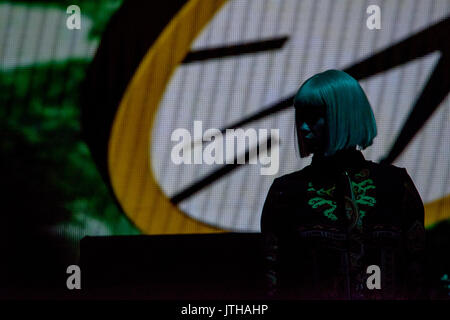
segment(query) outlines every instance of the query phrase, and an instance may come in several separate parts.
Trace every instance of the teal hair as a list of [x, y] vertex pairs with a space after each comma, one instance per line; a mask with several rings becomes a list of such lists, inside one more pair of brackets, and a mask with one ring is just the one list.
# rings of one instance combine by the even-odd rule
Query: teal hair
[[294, 105], [296, 112], [296, 129], [299, 130], [301, 110], [306, 106], [310, 111], [311, 108], [324, 109], [326, 114], [325, 119], [328, 132], [327, 136], [328, 138], [325, 155], [332, 155], [340, 150], [354, 147], [358, 147], [364, 149], [371, 145], [377, 134], [376, 124], [373, 112], [369, 102], [363, 90], [359, 84], [355, 79], [345, 72], [337, 70], [328, 70], [313, 76], [304, 82], [295, 96], [294, 101]]

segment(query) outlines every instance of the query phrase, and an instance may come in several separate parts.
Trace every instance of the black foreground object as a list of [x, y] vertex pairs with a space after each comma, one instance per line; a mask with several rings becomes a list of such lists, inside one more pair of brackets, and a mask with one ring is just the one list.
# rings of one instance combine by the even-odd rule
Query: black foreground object
[[164, 235], [142, 236], [85, 237], [81, 242], [81, 266], [83, 290], [91, 297], [103, 298], [146, 299], [257, 299], [263, 297], [264, 272], [263, 253], [263, 241], [260, 233], [222, 233], [215, 234]]
[[[225, 299], [266, 299], [263, 288], [265, 283], [264, 270], [263, 238], [261, 233], [222, 233], [215, 234], [164, 235], [142, 236], [85, 237], [81, 242], [80, 261], [81, 268], [82, 290], [81, 298], [118, 299], [200, 299], [204, 300]], [[427, 231], [427, 276], [435, 295], [429, 299], [448, 300], [450, 297], [450, 281], [441, 278], [446, 275], [450, 277], [450, 244], [447, 239], [450, 232], [450, 222], [446, 221]]]

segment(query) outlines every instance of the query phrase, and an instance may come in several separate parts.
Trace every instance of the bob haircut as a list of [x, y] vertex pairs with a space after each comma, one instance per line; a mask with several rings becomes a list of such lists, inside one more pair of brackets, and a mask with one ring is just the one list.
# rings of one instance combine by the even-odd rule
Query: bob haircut
[[[306, 109], [311, 111], [318, 110], [325, 110], [325, 126], [328, 132], [324, 134], [328, 139], [324, 152], [325, 156], [334, 155], [337, 151], [354, 147], [364, 149], [371, 145], [377, 134], [376, 124], [373, 112], [369, 102], [363, 90], [357, 81], [347, 73], [339, 70], [328, 70], [311, 77], [302, 84], [294, 98], [296, 130], [299, 132], [302, 120], [301, 113]], [[300, 141], [297, 141], [300, 146]]]

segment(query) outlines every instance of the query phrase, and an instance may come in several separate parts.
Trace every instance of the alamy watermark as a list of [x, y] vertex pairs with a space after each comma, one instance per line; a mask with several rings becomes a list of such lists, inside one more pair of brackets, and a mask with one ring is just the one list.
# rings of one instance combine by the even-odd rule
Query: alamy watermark
[[375, 29], [380, 30], [381, 28], [381, 10], [379, 6], [377, 5], [369, 5], [366, 10], [366, 13], [370, 15], [369, 16], [366, 21], [366, 25], [369, 30], [373, 30]]
[[[193, 136], [189, 130], [183, 128], [179, 128], [174, 130], [171, 135], [171, 142], [178, 142], [172, 147], [171, 154], [171, 159], [173, 163], [177, 165], [184, 164], [205, 164], [209, 165], [218, 164], [245, 164], [248, 157], [248, 164], [261, 164], [260, 175], [273, 175], [278, 173], [279, 167], [279, 129], [270, 129], [270, 137], [267, 129], [257, 129], [249, 128], [245, 130], [241, 128], [231, 129], [226, 129], [224, 135], [219, 129], [211, 128], [203, 132], [203, 125], [202, 121], [194, 121], [193, 130]], [[206, 146], [203, 142], [207, 142]]]
[[66, 27], [70, 30], [75, 30], [73, 29], [80, 30], [81, 28], [81, 10], [79, 6], [77, 5], [71, 5], [67, 7], [66, 12], [69, 16], [66, 21]]
[[81, 270], [79, 266], [77, 265], [71, 265], [67, 267], [66, 272], [69, 275], [66, 281], [66, 285], [69, 290], [75, 290], [73, 289], [80, 290], [81, 288]]

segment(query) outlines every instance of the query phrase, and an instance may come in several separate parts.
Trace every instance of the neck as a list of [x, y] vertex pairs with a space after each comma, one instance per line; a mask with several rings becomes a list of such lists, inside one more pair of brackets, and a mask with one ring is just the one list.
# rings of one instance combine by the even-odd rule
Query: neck
[[315, 167], [319, 167], [327, 169], [339, 169], [350, 168], [358, 166], [361, 162], [365, 160], [364, 157], [360, 151], [354, 147], [352, 148], [337, 151], [335, 154], [327, 156], [322, 153], [315, 153], [312, 160], [312, 165]]

